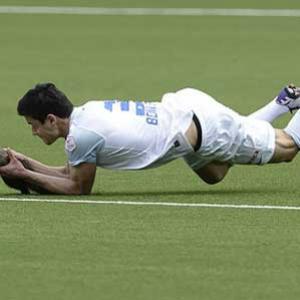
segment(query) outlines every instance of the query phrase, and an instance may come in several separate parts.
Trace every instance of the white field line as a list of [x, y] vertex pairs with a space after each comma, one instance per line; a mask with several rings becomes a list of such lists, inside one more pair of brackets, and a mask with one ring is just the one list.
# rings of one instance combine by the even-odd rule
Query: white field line
[[300, 9], [242, 9], [234, 8], [230, 9], [220, 8], [146, 8], [114, 8], [92, 7], [60, 7], [38, 6], [0, 6], [0, 14], [58, 14], [81, 15], [123, 15], [132, 16], [136, 15], [151, 16], [234, 16], [269, 17], [300, 17]]
[[253, 209], [276, 210], [300, 210], [300, 206], [261, 205], [227, 204], [196, 203], [188, 203], [166, 202], [156, 202], [134, 201], [126, 201], [86, 200], [80, 200], [54, 199], [32, 198], [14, 198], [10, 197], [6, 198], [0, 198], [0, 202], [12, 202], [47, 203], [70, 204], [109, 205], [116, 205], [139, 206], [152, 206], [175, 207], [180, 207], [189, 208], [187, 207], [196, 208], [217, 208], [240, 209]]

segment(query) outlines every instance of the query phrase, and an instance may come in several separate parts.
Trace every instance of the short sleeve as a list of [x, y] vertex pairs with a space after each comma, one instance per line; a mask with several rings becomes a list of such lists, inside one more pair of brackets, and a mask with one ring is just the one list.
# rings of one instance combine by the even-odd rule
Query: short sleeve
[[89, 163], [96, 163], [97, 158], [97, 154], [101, 149], [105, 142], [103, 137], [93, 132], [86, 129], [81, 128], [77, 128], [72, 130], [68, 136], [65, 142], [65, 148], [68, 158], [69, 164], [72, 166], [76, 166], [84, 162]]

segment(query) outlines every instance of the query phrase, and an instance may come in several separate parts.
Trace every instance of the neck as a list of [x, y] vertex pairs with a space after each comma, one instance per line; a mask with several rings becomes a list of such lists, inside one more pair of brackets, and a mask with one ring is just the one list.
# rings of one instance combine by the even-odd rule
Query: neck
[[66, 138], [69, 133], [70, 119], [71, 118], [66, 118], [64, 119], [58, 118], [57, 122], [58, 122], [59, 135], [64, 138]]

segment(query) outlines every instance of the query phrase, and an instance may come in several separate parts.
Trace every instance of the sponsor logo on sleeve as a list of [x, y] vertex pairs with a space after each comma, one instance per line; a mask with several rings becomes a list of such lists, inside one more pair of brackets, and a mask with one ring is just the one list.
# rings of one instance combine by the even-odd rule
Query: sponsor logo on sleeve
[[68, 136], [65, 143], [65, 149], [69, 152], [73, 152], [76, 148], [76, 144], [75, 140], [73, 136]]

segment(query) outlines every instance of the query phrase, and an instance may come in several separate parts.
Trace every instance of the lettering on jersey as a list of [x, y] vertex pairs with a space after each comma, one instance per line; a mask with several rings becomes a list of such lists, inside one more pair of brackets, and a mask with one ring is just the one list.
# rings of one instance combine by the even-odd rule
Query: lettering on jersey
[[115, 106], [118, 105], [121, 112], [129, 112], [130, 110], [130, 104], [135, 106], [135, 114], [138, 116], [143, 116], [147, 118], [145, 119], [148, 125], [158, 125], [158, 115], [156, 110], [156, 106], [150, 103], [143, 102], [139, 101], [134, 102], [134, 101], [127, 100], [122, 101], [116, 100], [105, 100], [104, 103], [104, 108], [112, 113]]
[[121, 111], [129, 111], [129, 101], [124, 101], [120, 102], [121, 104]]
[[69, 135], [66, 140], [65, 145], [65, 147], [68, 152], [71, 152], [75, 150], [76, 148], [76, 143], [74, 137]]
[[105, 109], [106, 109], [112, 112], [113, 108], [113, 104], [117, 101], [113, 100], [108, 100], [104, 102], [104, 105]]
[[135, 102], [136, 108], [136, 115], [140, 116], [144, 116], [145, 114], [145, 106], [143, 102]]
[[156, 111], [156, 107], [154, 106], [148, 106], [146, 110], [146, 114], [147, 118], [146, 117], [146, 122], [151, 125], [157, 125], [158, 123], [158, 115]]

